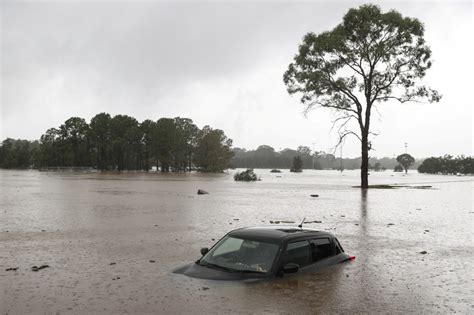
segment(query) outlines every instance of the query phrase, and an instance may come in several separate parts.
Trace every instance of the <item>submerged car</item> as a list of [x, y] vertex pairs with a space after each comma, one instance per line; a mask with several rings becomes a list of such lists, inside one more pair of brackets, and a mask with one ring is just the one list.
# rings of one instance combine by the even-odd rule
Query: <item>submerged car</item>
[[270, 226], [266, 227], [252, 227], [236, 229], [228, 233], [210, 249], [206, 248], [201, 249], [202, 257], [195, 262], [176, 269], [174, 273], [183, 274], [190, 277], [217, 280], [240, 280], [264, 278], [281, 277], [286, 274], [293, 274], [299, 272], [317, 271], [322, 268], [354, 259], [356, 257], [346, 254], [336, 237], [329, 233], [300, 227]]

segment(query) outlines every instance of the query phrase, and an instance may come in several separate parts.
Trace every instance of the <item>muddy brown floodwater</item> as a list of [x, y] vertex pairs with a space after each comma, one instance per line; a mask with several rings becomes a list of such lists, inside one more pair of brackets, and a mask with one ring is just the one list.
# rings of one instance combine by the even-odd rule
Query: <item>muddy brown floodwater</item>
[[[300, 174], [289, 173], [273, 174], [266, 170], [257, 170], [263, 181], [251, 183], [234, 182], [232, 173], [215, 175], [191, 174], [187, 175], [130, 173], [117, 174], [21, 171], [0, 171], [0, 312], [11, 314], [40, 313], [193, 313], [249, 312], [268, 313], [320, 312], [419, 313], [474, 313], [474, 244], [473, 177], [422, 175], [412, 171], [407, 175], [389, 172], [371, 173], [371, 184], [431, 185], [433, 189], [373, 189], [363, 193], [352, 185], [358, 185], [358, 171], [305, 171]], [[200, 247], [210, 246], [228, 231], [239, 227], [270, 224], [270, 220], [300, 220], [304, 217], [309, 221], [323, 221], [306, 226], [335, 233], [347, 253], [357, 256], [355, 261], [335, 266], [314, 274], [303, 274], [257, 283], [222, 282], [189, 278], [171, 273], [174, 268], [198, 259]], [[198, 188], [208, 191], [208, 195], [196, 195]], [[32, 266], [50, 266], [34, 272]], [[309, 194], [318, 194], [319, 198], [312, 198]]]

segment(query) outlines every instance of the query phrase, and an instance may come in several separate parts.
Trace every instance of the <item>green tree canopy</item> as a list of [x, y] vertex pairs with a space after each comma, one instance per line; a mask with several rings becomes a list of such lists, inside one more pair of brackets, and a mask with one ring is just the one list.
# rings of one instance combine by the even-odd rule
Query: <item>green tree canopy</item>
[[71, 117], [64, 122], [59, 128], [59, 133], [61, 140], [61, 148], [65, 157], [66, 161], [65, 163], [70, 166], [83, 166], [88, 164], [87, 158], [88, 158], [88, 137], [89, 126], [85, 120], [85, 119], [78, 117]]
[[93, 155], [93, 160], [97, 163], [99, 170], [104, 170], [108, 168], [110, 163], [111, 148], [110, 143], [112, 138], [111, 129], [111, 116], [107, 113], [99, 113], [92, 118], [90, 124], [89, 136], [91, 145], [95, 149]]
[[39, 145], [38, 141], [31, 142], [27, 140], [18, 140], [7, 138], [1, 143], [0, 148], [0, 167], [5, 168], [28, 168], [35, 165], [37, 161], [37, 157], [39, 149]]
[[148, 119], [140, 123], [133, 117], [125, 115], [117, 115], [113, 117], [107, 113], [99, 113], [92, 118], [89, 125], [82, 117], [72, 117], [68, 119], [58, 128], [50, 128], [41, 137], [40, 141], [5, 139], [0, 145], [0, 168], [58, 167], [91, 167], [103, 170], [143, 170], [148, 171], [154, 166], [164, 172], [173, 171], [177, 172], [192, 170], [195, 165], [201, 170], [208, 172], [220, 172], [229, 166], [230, 158], [234, 155], [231, 150], [232, 140], [227, 137], [222, 130], [212, 128], [207, 126], [200, 130], [191, 119], [178, 117], [172, 118], [162, 118], [156, 121]]
[[195, 156], [195, 162], [197, 167], [201, 170], [207, 172], [220, 172], [227, 168], [234, 153], [231, 150], [232, 140], [227, 137], [221, 129], [213, 129], [208, 126], [204, 126], [200, 133], [197, 143], [197, 146]]
[[319, 34], [309, 33], [305, 36], [297, 54], [284, 75], [284, 81], [290, 94], [299, 93], [306, 112], [317, 107], [323, 107], [333, 109], [337, 115], [334, 123], [338, 125], [339, 143], [348, 135], [354, 135], [361, 141], [361, 188], [368, 188], [368, 164], [371, 144], [369, 140], [371, 114], [374, 105], [389, 100], [404, 102], [428, 100], [430, 102], [439, 101], [441, 96], [435, 91], [422, 84], [421, 80], [431, 66], [431, 50], [425, 42], [423, 24], [416, 18], [403, 17], [399, 12], [392, 10], [383, 14], [379, 7], [374, 5], [364, 5], [356, 9], [350, 9], [344, 17], [343, 22], [330, 31]]

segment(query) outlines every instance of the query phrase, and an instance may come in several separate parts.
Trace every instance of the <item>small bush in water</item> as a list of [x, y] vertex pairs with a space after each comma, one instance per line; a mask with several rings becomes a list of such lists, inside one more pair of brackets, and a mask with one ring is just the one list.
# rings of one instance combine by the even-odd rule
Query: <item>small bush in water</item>
[[239, 172], [234, 175], [234, 180], [237, 181], [256, 181], [257, 179], [257, 177], [253, 170], [254, 169], [248, 169], [245, 171]]

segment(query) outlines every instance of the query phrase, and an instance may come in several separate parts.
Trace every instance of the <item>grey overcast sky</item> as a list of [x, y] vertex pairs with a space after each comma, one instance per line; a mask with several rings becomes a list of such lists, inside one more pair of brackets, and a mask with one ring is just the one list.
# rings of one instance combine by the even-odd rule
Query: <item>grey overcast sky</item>
[[[49, 128], [58, 126], [71, 116], [84, 117], [88, 122], [96, 113], [129, 114], [139, 120], [178, 116], [192, 118], [199, 128], [207, 124], [223, 130], [234, 142], [234, 146], [253, 149], [262, 144], [272, 145], [276, 150], [304, 145], [327, 151], [336, 144], [336, 131], [330, 132], [333, 113], [326, 109], [313, 110], [306, 119], [298, 97], [288, 95], [282, 80], [282, 75], [295, 54], [303, 36], [309, 31], [320, 32], [331, 29], [339, 23], [348, 9], [365, 3], [348, 1], [306, 2], [139, 2], [123, 1], [27, 2], [1, 1], [1, 92], [0, 137], [37, 139]], [[381, 132], [373, 141], [375, 157], [392, 156], [404, 152], [404, 143], [408, 142], [408, 151], [416, 157], [449, 154], [472, 154], [473, 138], [472, 58], [473, 54], [473, 8], [471, 2], [443, 2], [413, 1], [395, 2], [373, 1], [385, 11], [393, 8], [407, 16], [419, 18], [425, 25], [427, 42], [432, 47], [434, 64], [425, 81], [443, 94], [442, 102], [435, 104], [411, 104], [383, 103], [373, 118], [373, 131]], [[360, 156], [358, 140], [348, 138], [344, 147], [344, 156]]]

